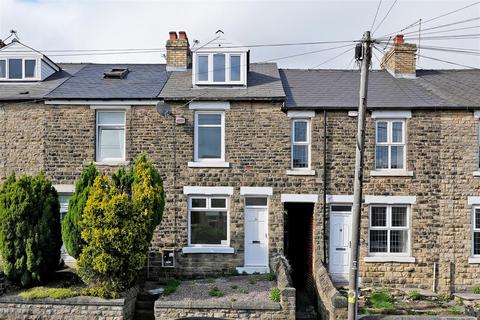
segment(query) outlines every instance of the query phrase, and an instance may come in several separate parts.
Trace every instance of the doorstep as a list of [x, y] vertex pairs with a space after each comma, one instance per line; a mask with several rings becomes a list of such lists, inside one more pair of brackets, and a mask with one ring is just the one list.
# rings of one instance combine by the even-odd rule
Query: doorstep
[[480, 300], [480, 294], [476, 294], [468, 292], [456, 292], [452, 294], [454, 295], [453, 296], [461, 298], [461, 299], [470, 301], [475, 300]]
[[237, 272], [241, 274], [244, 273], [250, 274], [259, 273], [263, 274], [264, 273], [268, 273], [270, 272], [269, 267], [263, 266], [247, 266], [243, 267], [238, 267], [236, 268]]
[[428, 297], [437, 297], [438, 295], [438, 294], [432, 291], [424, 289], [416, 288], [400, 288], [398, 289], [408, 294], [409, 294], [412, 292], [417, 292], [421, 294], [421, 296]]

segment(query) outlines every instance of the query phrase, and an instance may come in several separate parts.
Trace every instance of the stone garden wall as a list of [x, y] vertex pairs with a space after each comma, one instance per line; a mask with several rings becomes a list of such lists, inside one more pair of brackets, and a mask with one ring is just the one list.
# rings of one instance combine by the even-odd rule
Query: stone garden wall
[[22, 298], [17, 295], [7, 295], [0, 297], [0, 319], [29, 320], [92, 320], [97, 319], [114, 320], [129, 320], [133, 319], [135, 308], [136, 297], [139, 289], [135, 287], [126, 292], [124, 298], [108, 300], [90, 297], [76, 297], [64, 299], [43, 299], [27, 300]]

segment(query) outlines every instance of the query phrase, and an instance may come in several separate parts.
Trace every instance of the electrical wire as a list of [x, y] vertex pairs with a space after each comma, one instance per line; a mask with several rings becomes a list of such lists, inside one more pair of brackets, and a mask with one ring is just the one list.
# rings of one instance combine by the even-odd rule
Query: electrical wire
[[323, 65], [338, 58], [339, 57], [350, 51], [353, 48], [348, 48], [348, 49], [336, 55], [335, 56], [328, 59], [319, 64], [318, 64], [311, 69], [316, 69], [322, 65]]
[[420, 55], [416, 54], [421, 57], [424, 58], [437, 61], [442, 62], [449, 64], [463, 67], [471, 69], [480, 70], [480, 68], [467, 65], [461, 64], [454, 62], [449, 61], [437, 58], [427, 56], [423, 55]]
[[378, 30], [390, 13], [397, 2], [399, 0], [395, 0], [386, 14], [379, 24], [377, 26], [373, 32], [371, 33], [373, 34]]
[[[422, 23], [425, 24], [430, 22], [452, 14], [458, 12], [476, 5], [480, 4], [480, 0], [476, 2], [466, 6], [446, 13], [429, 19], [427, 20], [423, 20]], [[396, 34], [404, 31], [414, 27], [419, 24], [420, 20], [417, 21], [402, 29], [384, 35], [379, 38], [381, 38]]]
[[372, 30], [374, 25], [375, 25], [376, 20], [378, 15], [379, 10], [381, 6], [382, 0], [379, 0], [379, 1], [376, 11], [373, 21], [371, 25], [370, 30]]

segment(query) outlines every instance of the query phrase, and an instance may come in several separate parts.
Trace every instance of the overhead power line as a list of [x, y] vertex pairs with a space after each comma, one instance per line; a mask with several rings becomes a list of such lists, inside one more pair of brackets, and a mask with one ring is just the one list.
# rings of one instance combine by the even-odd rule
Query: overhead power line
[[[463, 7], [446, 13], [426, 20], [422, 20], [422, 24], [425, 25], [425, 24], [455, 13], [466, 9], [476, 5], [480, 4], [480, 0], [476, 2], [471, 4]], [[380, 38], [387, 37], [398, 33], [407, 30], [416, 26], [420, 23], [420, 19], [415, 22], [402, 29], [382, 35]]]
[[399, 0], [395, 0], [392, 4], [388, 11], [384, 17], [380, 22], [372, 33], [375, 33], [380, 27], [386, 19], [390, 13], [397, 2]]
[[379, 0], [379, 1], [376, 11], [373, 21], [371, 25], [370, 30], [372, 30], [377, 18], [379, 10], [381, 6], [382, 0]]

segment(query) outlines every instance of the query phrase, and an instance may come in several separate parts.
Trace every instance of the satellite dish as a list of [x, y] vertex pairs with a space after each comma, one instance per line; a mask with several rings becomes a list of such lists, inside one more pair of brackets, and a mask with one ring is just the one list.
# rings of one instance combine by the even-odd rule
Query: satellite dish
[[159, 114], [163, 117], [167, 117], [173, 115], [171, 106], [164, 101], [159, 101], [156, 105], [156, 109]]

